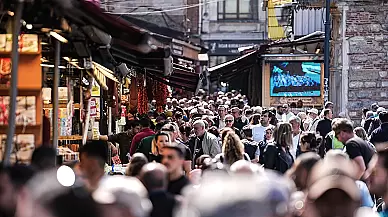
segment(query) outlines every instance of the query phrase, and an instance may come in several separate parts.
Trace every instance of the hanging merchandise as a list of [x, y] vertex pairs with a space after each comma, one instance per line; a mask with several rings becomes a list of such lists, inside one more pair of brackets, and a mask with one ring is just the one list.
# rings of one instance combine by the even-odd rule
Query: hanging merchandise
[[148, 111], [148, 99], [146, 90], [145, 86], [146, 82], [145, 77], [140, 75], [137, 79], [139, 81], [136, 83], [140, 84], [138, 86], [138, 113], [141, 114], [146, 114]]
[[154, 98], [156, 101], [156, 111], [159, 113], [163, 112], [163, 108], [166, 104], [166, 100], [168, 96], [168, 89], [166, 84], [156, 81], [154, 81], [153, 84], [153, 89]]
[[131, 77], [130, 92], [130, 101], [129, 112], [131, 113], [135, 113], [137, 109], [138, 105], [138, 94], [137, 79], [135, 77]]

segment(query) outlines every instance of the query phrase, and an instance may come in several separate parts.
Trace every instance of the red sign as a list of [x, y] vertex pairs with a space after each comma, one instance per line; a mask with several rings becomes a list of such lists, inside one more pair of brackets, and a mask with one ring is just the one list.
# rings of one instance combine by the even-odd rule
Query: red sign
[[89, 100], [91, 100], [90, 103], [90, 116], [93, 117], [97, 116], [97, 110], [96, 103], [96, 99], [92, 98]]

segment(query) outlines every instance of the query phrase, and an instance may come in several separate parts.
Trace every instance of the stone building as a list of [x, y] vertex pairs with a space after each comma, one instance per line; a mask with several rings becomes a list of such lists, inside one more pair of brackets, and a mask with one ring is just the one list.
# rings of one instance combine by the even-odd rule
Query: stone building
[[330, 93], [331, 99], [335, 104], [335, 110], [338, 112], [346, 112], [349, 117], [358, 123], [362, 116], [362, 108], [369, 108], [372, 103], [376, 102], [381, 106], [388, 107], [388, 100], [387, 96], [388, 90], [388, 24], [388, 4], [381, 0], [369, 0], [359, 1], [339, 0], [332, 9], [332, 24], [331, 73]]

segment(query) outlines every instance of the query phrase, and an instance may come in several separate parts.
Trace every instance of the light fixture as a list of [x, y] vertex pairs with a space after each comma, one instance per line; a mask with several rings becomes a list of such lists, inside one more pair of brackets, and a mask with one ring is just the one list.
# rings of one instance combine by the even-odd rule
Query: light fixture
[[14, 16], [14, 12], [10, 11], [9, 11], [6, 13], [10, 16]]
[[315, 54], [319, 54], [321, 49], [320, 48], [320, 43], [318, 43], [315, 50]]
[[50, 31], [50, 35], [55, 38], [59, 41], [63, 43], [68, 43], [68, 40], [61, 35], [56, 32], [52, 31]]
[[[39, 65], [43, 67], [54, 68], [54, 65], [48, 64], [41, 64]], [[60, 69], [66, 69], [66, 67], [64, 66], [59, 66]]]
[[32, 24], [26, 24], [26, 28], [30, 30], [34, 27], [33, 26]]

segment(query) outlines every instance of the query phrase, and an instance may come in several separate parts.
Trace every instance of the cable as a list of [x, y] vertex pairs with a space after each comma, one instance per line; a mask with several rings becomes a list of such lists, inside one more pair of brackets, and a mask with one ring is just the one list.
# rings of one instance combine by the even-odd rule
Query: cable
[[182, 10], [191, 8], [198, 7], [202, 5], [224, 1], [225, 0], [213, 0], [215, 1], [210, 1], [205, 3], [193, 4], [189, 6], [177, 8], [170, 9], [157, 11], [147, 12], [142, 12], [126, 13], [108, 12], [104, 12], [109, 14], [124, 15], [122, 14], [131, 15], [144, 15], [160, 13], [164, 12], [168, 12]]

